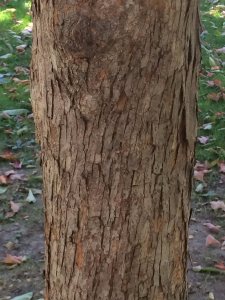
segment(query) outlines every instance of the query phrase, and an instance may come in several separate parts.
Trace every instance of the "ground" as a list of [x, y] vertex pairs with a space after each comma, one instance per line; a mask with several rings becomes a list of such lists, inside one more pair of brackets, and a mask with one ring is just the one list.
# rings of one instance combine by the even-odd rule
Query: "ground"
[[[29, 79], [29, 67], [31, 48], [31, 29], [30, 0], [2, 0], [0, 4], [0, 26], [1, 30], [0, 43], [0, 262], [0, 300], [12, 299], [17, 296], [27, 295], [15, 300], [34, 300], [43, 300], [44, 286], [44, 250], [43, 207], [41, 197], [42, 179], [39, 164], [39, 149], [35, 142], [32, 111], [30, 102]], [[224, 200], [225, 194], [225, 141], [224, 137], [225, 121], [225, 1], [211, 0], [201, 0], [201, 7], [202, 31], [201, 35], [202, 51], [202, 66], [200, 74], [200, 82], [198, 108], [199, 126], [196, 153], [192, 200], [192, 215], [190, 223], [189, 244], [189, 264], [188, 268], [189, 286], [189, 300], [219, 299], [224, 299], [225, 261], [225, 208]]]
[[[206, 247], [206, 239], [209, 234], [213, 236], [222, 243], [225, 236], [225, 214], [220, 212], [216, 213], [210, 210], [210, 196], [203, 199], [195, 199], [193, 214], [190, 224], [189, 241], [189, 249], [190, 253], [188, 274], [189, 282], [189, 300], [202, 300], [206, 299], [212, 300], [208, 297], [211, 292], [214, 296], [214, 299], [220, 300], [225, 299], [225, 289], [224, 285], [225, 273], [225, 269], [223, 264], [225, 261], [225, 250], [221, 249], [221, 245], [213, 244], [212, 247]], [[223, 182], [223, 187], [219, 186], [214, 188], [215, 195], [213, 200], [218, 199], [224, 199], [225, 186]], [[215, 224], [222, 227], [221, 228], [218, 233], [210, 233], [208, 229], [204, 224], [208, 224], [206, 223]], [[217, 263], [222, 263], [222, 270], [215, 268]], [[201, 272], [194, 272], [195, 268], [201, 266]]]

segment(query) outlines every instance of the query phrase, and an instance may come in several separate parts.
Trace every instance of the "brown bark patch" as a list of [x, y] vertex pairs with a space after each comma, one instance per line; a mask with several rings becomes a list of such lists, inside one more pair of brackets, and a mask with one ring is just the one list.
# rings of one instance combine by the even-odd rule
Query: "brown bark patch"
[[121, 112], [123, 111], [126, 105], [128, 99], [125, 93], [126, 92], [122, 92], [116, 104], [116, 111]]
[[165, 10], [166, 2], [165, 0], [151, 0], [150, 3], [151, 6], [157, 10], [162, 12], [163, 11]]
[[83, 267], [84, 261], [84, 255], [83, 246], [81, 242], [79, 242], [77, 243], [76, 256], [76, 264], [79, 269], [81, 269]]

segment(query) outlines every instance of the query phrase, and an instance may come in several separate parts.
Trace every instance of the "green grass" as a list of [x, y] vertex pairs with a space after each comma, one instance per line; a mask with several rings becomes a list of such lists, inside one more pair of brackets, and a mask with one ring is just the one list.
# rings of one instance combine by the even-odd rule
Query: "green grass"
[[[1, 30], [0, 41], [0, 112], [7, 109], [27, 108], [31, 112], [30, 94], [29, 85], [26, 85], [14, 82], [13, 78], [17, 78], [20, 80], [28, 79], [29, 74], [25, 74], [16, 72], [16, 68], [21, 67], [29, 70], [30, 59], [31, 55], [31, 37], [23, 34], [22, 31], [31, 25], [30, 1], [20, 0], [14, 0], [12, 1], [7, 1], [4, 5], [0, 3], [0, 26]], [[4, 119], [0, 117], [0, 151], [10, 148], [21, 139], [25, 142], [29, 140], [33, 135], [34, 128], [32, 120], [23, 120], [16, 118]], [[29, 127], [29, 132], [21, 136], [17, 136], [18, 129], [26, 125]], [[27, 44], [25, 51], [21, 53], [17, 51], [16, 46]], [[7, 133], [9, 129], [13, 130], [11, 134]], [[8, 54], [8, 58], [1, 57]]]
[[[1, 30], [0, 43], [0, 56], [7, 54], [12, 55], [7, 59], [0, 59], [0, 74], [10, 73], [15, 76], [21, 79], [25, 79], [26, 75], [21, 75], [17, 76], [15, 72], [15, 67], [20, 66], [29, 67], [30, 59], [30, 51], [31, 39], [26, 37], [21, 34], [21, 31], [29, 26], [31, 19], [29, 6], [27, 5], [28, 1], [20, 0], [16, 1], [9, 1], [7, 5], [0, 7], [0, 26]], [[0, 87], [1, 100], [0, 103], [0, 110], [5, 109], [9, 109], [23, 106], [24, 101], [28, 102], [29, 98], [29, 92], [26, 86], [19, 85], [15, 83], [11, 80], [9, 84], [1, 84]], [[28, 46], [24, 53], [17, 53], [16, 46], [23, 44], [27, 44]]]
[[[199, 108], [199, 129], [198, 136], [209, 136], [210, 139], [208, 144], [202, 145], [198, 143], [196, 150], [196, 159], [201, 161], [225, 160], [225, 115], [217, 116], [218, 112], [225, 112], [225, 97], [217, 101], [210, 100], [208, 97], [209, 94], [222, 92], [225, 93], [225, 71], [223, 61], [225, 64], [225, 53], [220, 54], [215, 50], [225, 46], [225, 35], [221, 34], [225, 32], [225, 17], [222, 12], [225, 11], [225, 1], [220, 1], [216, 4], [212, 4], [206, 0], [202, 0], [201, 5], [201, 9], [202, 21], [205, 33], [202, 34], [202, 66], [201, 75], [199, 81], [200, 86], [199, 89], [199, 100], [198, 104]], [[215, 80], [216, 79], [221, 80], [221, 87], [209, 87], [207, 82]], [[207, 123], [212, 123], [212, 130], [205, 130], [200, 127]], [[212, 64], [214, 63], [221, 68], [218, 70], [212, 70]], [[213, 73], [212, 77], [207, 76], [207, 72]]]
[[0, 16], [1, 28], [5, 28], [6, 30], [10, 28], [15, 31], [19, 32], [28, 25], [31, 21], [30, 15], [29, 13], [31, 5], [31, 2], [27, 0], [15, 0], [11, 1], [7, 1], [5, 5], [0, 6]]

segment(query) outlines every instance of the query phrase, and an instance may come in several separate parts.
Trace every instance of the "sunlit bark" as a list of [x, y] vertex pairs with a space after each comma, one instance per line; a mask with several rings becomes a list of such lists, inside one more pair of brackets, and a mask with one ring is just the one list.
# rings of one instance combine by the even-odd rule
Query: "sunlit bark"
[[44, 180], [46, 251], [46, 300], [183, 300], [187, 297], [186, 283], [187, 239], [191, 179], [196, 127], [196, 89], [199, 54], [197, 0], [191, 0], [47, 0], [33, 0], [34, 26], [32, 70], [32, 99], [38, 139], [41, 144]]

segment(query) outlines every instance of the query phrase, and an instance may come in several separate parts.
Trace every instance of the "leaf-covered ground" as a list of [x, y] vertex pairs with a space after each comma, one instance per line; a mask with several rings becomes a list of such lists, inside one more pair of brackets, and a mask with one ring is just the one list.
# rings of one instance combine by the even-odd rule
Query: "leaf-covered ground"
[[27, 294], [19, 300], [37, 299], [43, 298], [43, 266], [44, 254], [43, 231], [43, 210], [41, 200], [41, 181], [38, 158], [38, 149], [34, 139], [34, 127], [30, 100], [29, 79], [29, 70], [31, 47], [31, 34], [32, 28], [30, 10], [30, 1], [21, 0], [13, 1], [0, 1], [0, 117], [0, 262], [0, 300], [14, 299], [14, 297]]
[[[0, 155], [0, 300], [12, 299], [19, 300], [31, 299], [38, 300], [43, 298], [43, 267], [44, 253], [43, 230], [43, 208], [41, 200], [41, 172], [39, 166], [39, 149], [35, 143], [33, 118], [30, 101], [29, 78], [29, 68], [31, 48], [31, 34], [32, 28], [30, 10], [30, 0], [1, 0], [0, 6]], [[193, 198], [192, 205], [193, 211], [191, 220], [189, 240], [189, 300], [214, 299], [225, 299], [224, 292], [225, 268], [225, 102], [225, 0], [201, 0], [202, 31], [201, 35], [202, 47], [202, 66], [200, 74], [199, 101], [199, 127], [196, 152], [196, 164], [194, 174]]]
[[202, 53], [202, 65], [200, 74], [199, 87], [198, 114], [199, 122], [196, 152], [196, 163], [194, 173], [193, 200], [192, 203], [193, 210], [190, 227], [189, 246], [190, 255], [189, 270], [189, 300], [206, 299], [225, 299], [225, 290], [224, 286], [225, 274], [225, 167], [225, 1], [211, 0], [201, 0], [201, 7], [202, 31], [201, 35]]

